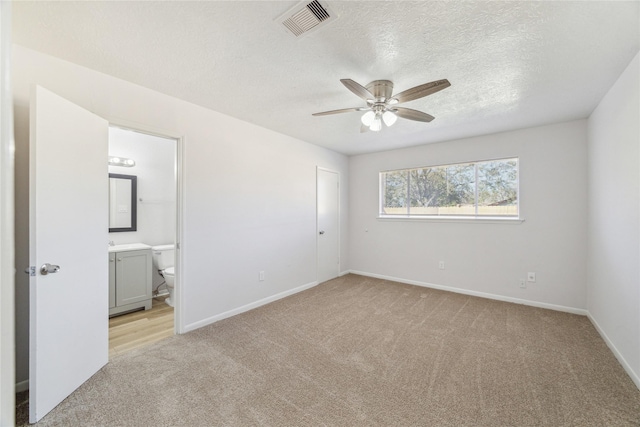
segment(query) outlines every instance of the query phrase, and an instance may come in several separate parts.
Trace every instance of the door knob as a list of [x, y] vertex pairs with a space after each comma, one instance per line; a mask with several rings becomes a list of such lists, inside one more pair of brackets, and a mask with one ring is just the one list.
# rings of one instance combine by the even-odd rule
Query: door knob
[[325, 234], [325, 231], [321, 230], [323, 231], [319, 231], [320, 236], [321, 235]]
[[46, 263], [41, 266], [40, 271], [41, 275], [46, 275], [50, 273], [56, 273], [60, 270], [60, 266], [56, 265], [52, 265], [48, 263]]

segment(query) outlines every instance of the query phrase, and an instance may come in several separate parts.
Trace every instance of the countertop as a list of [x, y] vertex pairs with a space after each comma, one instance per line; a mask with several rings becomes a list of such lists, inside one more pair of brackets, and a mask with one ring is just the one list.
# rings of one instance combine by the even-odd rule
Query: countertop
[[109, 246], [109, 253], [116, 252], [132, 251], [137, 250], [151, 249], [151, 247], [152, 246], [141, 243], [132, 243], [128, 244], [123, 244], [111, 246]]

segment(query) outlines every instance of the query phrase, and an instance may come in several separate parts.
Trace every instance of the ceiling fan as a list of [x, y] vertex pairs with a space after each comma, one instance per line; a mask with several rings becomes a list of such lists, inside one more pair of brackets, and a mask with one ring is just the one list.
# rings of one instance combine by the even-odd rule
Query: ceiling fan
[[344, 86], [359, 97], [366, 101], [367, 106], [327, 111], [312, 114], [315, 116], [320, 116], [359, 111], [367, 111], [361, 118], [361, 132], [372, 131], [381, 131], [383, 121], [386, 126], [392, 126], [399, 117], [415, 121], [428, 122], [432, 121], [434, 117], [426, 113], [417, 110], [395, 106], [399, 104], [421, 98], [435, 93], [450, 86], [450, 82], [446, 79], [426, 83], [393, 95], [393, 82], [386, 80], [377, 80], [363, 86], [350, 79], [340, 79]]

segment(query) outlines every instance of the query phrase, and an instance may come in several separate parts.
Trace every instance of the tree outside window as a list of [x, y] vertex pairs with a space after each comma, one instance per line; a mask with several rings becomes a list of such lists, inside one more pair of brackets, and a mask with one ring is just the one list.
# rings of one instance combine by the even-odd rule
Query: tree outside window
[[380, 216], [479, 216], [518, 217], [518, 158], [497, 160], [389, 171], [380, 173], [381, 195]]

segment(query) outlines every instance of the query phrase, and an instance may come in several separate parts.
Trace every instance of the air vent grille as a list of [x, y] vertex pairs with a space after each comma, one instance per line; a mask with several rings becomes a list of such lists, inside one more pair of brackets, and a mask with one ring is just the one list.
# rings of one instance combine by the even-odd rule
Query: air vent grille
[[317, 0], [314, 0], [306, 6], [316, 17], [319, 21], [323, 21], [329, 18], [330, 17], [328, 13]]
[[326, 4], [322, 4], [319, 0], [315, 0], [311, 2], [304, 2], [297, 5], [278, 18], [277, 21], [283, 25], [287, 29], [289, 33], [294, 35], [295, 37], [299, 37], [327, 23], [336, 17]]

